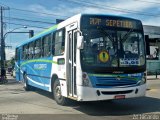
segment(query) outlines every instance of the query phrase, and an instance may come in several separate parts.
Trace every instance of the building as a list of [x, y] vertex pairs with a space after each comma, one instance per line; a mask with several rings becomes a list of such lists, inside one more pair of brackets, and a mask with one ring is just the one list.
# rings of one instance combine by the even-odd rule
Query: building
[[147, 70], [148, 74], [154, 74], [159, 73], [160, 75], [160, 26], [153, 26], [145, 25], [143, 26], [144, 30], [146, 43], [147, 57], [146, 55], [147, 59]]

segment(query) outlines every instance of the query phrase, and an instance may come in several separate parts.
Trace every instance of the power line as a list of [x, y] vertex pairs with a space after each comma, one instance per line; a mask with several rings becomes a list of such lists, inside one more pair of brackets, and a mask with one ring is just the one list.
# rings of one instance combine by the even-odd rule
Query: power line
[[[139, 15], [148, 16], [160, 17], [160, 14], [155, 14], [146, 12], [136, 11], [131, 10], [127, 9], [124, 9], [116, 7], [104, 5], [90, 2], [85, 1], [81, 0], [77, 1], [78, 0], [66, 0], [77, 4], [80, 4], [84, 6], [91, 7], [95, 7], [101, 9], [106, 9], [104, 10], [108, 9], [114, 11], [122, 12], [126, 13], [130, 13]], [[60, 0], [62, 1], [64, 0]]]
[[36, 22], [46, 24], [51, 24], [52, 25], [57, 23], [55, 23], [47, 22], [35, 20], [31, 20], [22, 18], [10, 17], [5, 17], [3, 18], [10, 19], [21, 21], [34, 22], [38, 23]]
[[[101, 4], [97, 4], [85, 1], [80, 1], [72, 0], [68, 0], [68, 1], [76, 3], [81, 3], [79, 4], [87, 6], [89, 5], [92, 7], [97, 7], [101, 9], [106, 9], [106, 8], [110, 10], [121, 12], [128, 13], [132, 13], [140, 15], [149, 16], [160, 17], [160, 16], [159, 14], [155, 14], [155, 15], [152, 13], [138, 11], [134, 11], [132, 10], [119, 8], [111, 6], [106, 6], [105, 4], [105, 6]], [[54, 16], [52, 15], [56, 16], [67, 17], [69, 16], [65, 16], [54, 14], [49, 13], [41, 12], [34, 11], [21, 9], [15, 8], [10, 8], [13, 10], [23, 11], [27, 12], [38, 13], [48, 15]], [[160, 4], [159, 2], [152, 2], [144, 0], [133, 0], [136, 1], [144, 2], [153, 3]], [[87, 5], [86, 4], [87, 2]]]
[[53, 14], [50, 13], [40, 12], [29, 10], [22, 9], [11, 7], [8, 6], [0, 2], [0, 6], [1, 5], [8, 7], [13, 10], [20, 11], [29, 12], [33, 13], [37, 13], [47, 15], [54, 16], [67, 17], [69, 16], [64, 16], [55, 14], [51, 13]]
[[[40, 19], [42, 21], [47, 21], [45, 22], [49, 21], [53, 21], [54, 17], [53, 19], [49, 17], [46, 18], [45, 16], [45, 18], [40, 16], [33, 16], [32, 14], [32, 17], [30, 13], [24, 13], [20, 15], [24, 18], [25, 18], [29, 19], [27, 18], [32, 19]], [[19, 17], [20, 13], [19, 15], [19, 12], [15, 11], [12, 11], [12, 16], [14, 13], [14, 17], [17, 17], [15, 16]], [[10, 11], [11, 11], [11, 10], [10, 9]], [[50, 19], [49, 20], [49, 18], [50, 18]]]
[[[107, 9], [105, 8], [112, 10], [122, 12], [129, 13], [133, 13], [143, 15], [152, 16], [156, 16], [158, 15], [154, 15], [151, 13], [148, 14], [148, 12], [135, 11], [127, 9], [124, 9], [116, 7], [106, 5], [91, 3], [93, 2], [88, 2], [81, 0], [78, 1], [74, 0], [69, 0], [67, 1], [71, 1], [83, 4], [87, 3], [89, 5], [93, 5], [91, 6], [97, 7], [97, 5], [100, 9], [102, 6], [103, 9]], [[113, 8], [114, 8], [114, 9], [113, 10]]]
[[[23, 12], [35, 13], [47, 15], [54, 16], [63, 17], [68, 18], [68, 16], [64, 16], [63, 14], [63, 16], [61, 15], [48, 13], [43, 12], [39, 12], [31, 10], [27, 10], [23, 9], [15, 8], [10, 7], [2, 3], [0, 3], [0, 5], [3, 5], [8, 7], [9, 8], [11, 9], [9, 10], [14, 10], [18, 11]], [[50, 21], [52, 21], [51, 19]], [[23, 15], [24, 15], [24, 14], [23, 13]], [[48, 23], [49, 23], [49, 22], [48, 21]]]
[[44, 27], [38, 26], [36, 26], [24, 24], [14, 23], [10, 22], [6, 22], [4, 23], [11, 24], [21, 26], [33, 27], [38, 28], [45, 29], [49, 29]]
[[54, 14], [42, 12], [33, 11], [29, 10], [20, 9], [11, 7], [10, 9], [19, 11], [23, 11], [27, 12], [36, 13], [47, 15], [54, 16], [64, 17], [68, 17], [69, 16], [65, 16]]
[[147, 3], [158, 4], [160, 4], [160, 2], [149, 1], [143, 0], [135, 0], [133, 1], [137, 1], [145, 3], [143, 2]]
[[9, 9], [9, 6], [8, 6], [4, 4], [0, 3], [0, 7], [4, 7], [8, 9]]

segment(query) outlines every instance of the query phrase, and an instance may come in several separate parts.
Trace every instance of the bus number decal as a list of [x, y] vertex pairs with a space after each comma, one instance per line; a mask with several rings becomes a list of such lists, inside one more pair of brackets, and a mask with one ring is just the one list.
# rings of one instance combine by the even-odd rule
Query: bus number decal
[[139, 59], [128, 59], [122, 58], [124, 59], [120, 59], [120, 65], [139, 65]]

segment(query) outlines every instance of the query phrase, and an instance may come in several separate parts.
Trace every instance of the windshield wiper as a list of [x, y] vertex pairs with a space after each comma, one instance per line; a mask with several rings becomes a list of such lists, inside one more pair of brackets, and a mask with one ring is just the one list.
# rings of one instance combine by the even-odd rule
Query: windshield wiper
[[102, 28], [97, 28], [106, 34], [108, 38], [112, 41], [112, 44], [114, 42], [114, 38], [110, 37], [112, 36]]
[[122, 42], [125, 42], [129, 36], [133, 31], [133, 29], [130, 29], [124, 36], [122, 39]]

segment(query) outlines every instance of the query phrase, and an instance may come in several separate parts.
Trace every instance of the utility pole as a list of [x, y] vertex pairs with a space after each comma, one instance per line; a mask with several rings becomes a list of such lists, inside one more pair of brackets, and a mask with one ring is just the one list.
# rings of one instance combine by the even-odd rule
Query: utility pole
[[3, 8], [1, 5], [1, 81], [4, 81], [5, 74], [4, 61], [4, 54], [5, 50], [4, 52], [4, 46], [3, 33]]
[[2, 6], [1, 6], [0, 10], [1, 18], [1, 82], [4, 82], [5, 80], [6, 71], [5, 68], [5, 44], [3, 36], [3, 29], [4, 25], [3, 20], [3, 10], [7, 10], [10, 8], [6, 8]]

